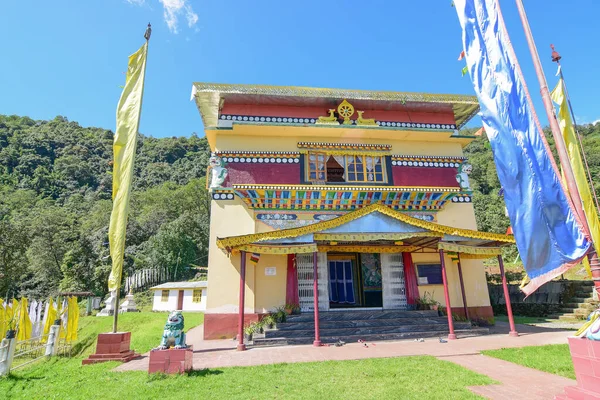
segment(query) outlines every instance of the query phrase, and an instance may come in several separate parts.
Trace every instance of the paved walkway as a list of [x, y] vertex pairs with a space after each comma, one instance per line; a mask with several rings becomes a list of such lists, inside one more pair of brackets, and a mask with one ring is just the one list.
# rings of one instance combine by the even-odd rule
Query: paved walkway
[[[507, 336], [508, 324], [498, 323], [490, 335], [464, 338], [441, 344], [437, 338], [427, 339], [423, 342], [406, 341], [391, 341], [368, 343], [368, 348], [358, 343], [350, 343], [340, 347], [331, 346], [315, 347], [308, 345], [253, 348], [241, 353], [235, 350], [236, 342], [232, 340], [218, 340], [206, 341], [202, 340], [202, 326], [190, 330], [187, 337], [188, 344], [194, 345], [194, 369], [219, 368], [238, 366], [251, 366], [277, 363], [314, 362], [332, 360], [353, 360], [369, 358], [381, 358], [422, 355], [429, 355], [453, 362], [479, 373], [489, 376], [502, 384], [469, 388], [474, 392], [492, 399], [550, 399], [563, 392], [564, 385], [576, 385], [575, 381], [517, 365], [512, 363], [484, 356], [479, 353], [484, 350], [552, 344], [565, 344], [572, 331], [517, 325], [521, 337], [515, 338]], [[123, 364], [115, 369], [118, 371], [148, 370], [148, 352], [140, 358]]]

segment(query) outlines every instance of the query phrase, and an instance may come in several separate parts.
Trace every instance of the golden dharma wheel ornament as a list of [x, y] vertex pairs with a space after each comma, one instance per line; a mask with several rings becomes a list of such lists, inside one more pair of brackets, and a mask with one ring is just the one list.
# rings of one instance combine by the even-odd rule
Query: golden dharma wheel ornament
[[337, 109], [339, 115], [344, 118], [343, 125], [349, 125], [353, 123], [350, 119], [350, 118], [354, 113], [354, 108], [348, 101], [344, 99], [342, 103], [340, 103]]

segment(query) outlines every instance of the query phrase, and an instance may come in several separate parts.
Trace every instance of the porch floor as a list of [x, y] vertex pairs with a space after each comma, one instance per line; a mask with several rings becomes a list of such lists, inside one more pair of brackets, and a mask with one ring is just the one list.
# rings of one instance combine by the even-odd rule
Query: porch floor
[[[241, 352], [235, 350], [237, 342], [233, 340], [216, 340], [204, 341], [202, 325], [187, 332], [187, 343], [194, 346], [194, 370], [282, 363], [329, 361], [330, 360], [348, 360], [425, 355], [429, 355], [461, 365], [476, 372], [487, 375], [500, 383], [496, 385], [483, 386], [470, 388], [473, 392], [492, 399], [549, 399], [564, 392], [564, 387], [577, 384], [574, 380], [517, 365], [509, 362], [481, 355], [481, 351], [485, 350], [554, 344], [566, 344], [573, 331], [559, 329], [541, 328], [524, 325], [516, 325], [521, 335], [517, 338], [508, 336], [508, 323], [498, 322], [489, 335], [464, 338], [459, 334], [459, 340], [440, 343], [437, 338], [427, 339], [423, 343], [410, 340], [378, 342], [368, 342], [368, 348], [358, 343], [349, 343], [341, 347], [328, 346], [316, 347], [309, 345], [254, 348]], [[148, 353], [141, 357], [117, 367], [115, 371], [148, 370]]]

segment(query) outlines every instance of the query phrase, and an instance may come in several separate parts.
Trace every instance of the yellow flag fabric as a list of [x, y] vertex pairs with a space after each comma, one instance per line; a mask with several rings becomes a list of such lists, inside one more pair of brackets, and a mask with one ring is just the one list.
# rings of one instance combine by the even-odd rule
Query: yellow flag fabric
[[31, 338], [32, 330], [32, 325], [31, 321], [29, 317], [28, 308], [28, 301], [26, 298], [22, 298], [20, 303], [18, 321], [18, 327], [16, 337], [17, 341], [27, 340]]
[[145, 70], [148, 43], [146, 42], [138, 51], [129, 57], [128, 68], [125, 85], [117, 109], [117, 125], [113, 148], [114, 157], [113, 172], [113, 206], [109, 228], [110, 253], [112, 260], [112, 269], [107, 286], [111, 292], [118, 290], [121, 281], [125, 243], [126, 228], [129, 209], [129, 202], [137, 141], [137, 137], [140, 117], [143, 93]]
[[16, 327], [16, 322], [17, 324], [19, 302], [15, 299], [13, 297], [12, 302], [12, 306], [10, 307], [7, 306], [6, 314], [7, 326], [7, 330], [9, 329], [13, 329], [13, 331]]
[[2, 299], [0, 299], [0, 340], [5, 337], [6, 329], [7, 324], [5, 320], [6, 316], [5, 308], [4, 303]]
[[79, 309], [76, 297], [72, 297], [68, 299], [68, 313], [66, 335], [66, 340], [69, 342], [77, 340], [77, 334], [79, 314]]
[[[590, 230], [594, 246], [597, 252], [600, 252], [600, 223], [594, 202], [579, 148], [578, 142], [569, 111], [566, 96], [564, 90], [564, 83], [562, 77], [551, 94], [552, 99], [559, 107], [558, 120], [567, 149], [569, 156], [570, 163], [574, 173], [577, 187], [583, 204], [583, 208]], [[585, 258], [583, 263], [590, 277], [591, 277], [591, 272], [589, 264]]]
[[53, 302], [52, 298], [50, 298], [47, 313], [46, 319], [45, 321], [43, 334], [45, 335], [49, 334], [50, 330], [50, 328], [54, 323], [57, 317], [57, 312], [54, 306], [54, 302]]

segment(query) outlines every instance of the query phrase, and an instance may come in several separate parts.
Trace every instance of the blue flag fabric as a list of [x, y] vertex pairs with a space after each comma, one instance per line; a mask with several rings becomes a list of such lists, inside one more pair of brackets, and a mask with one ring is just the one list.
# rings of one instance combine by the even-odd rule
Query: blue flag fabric
[[519, 252], [531, 282], [522, 289], [528, 295], [542, 285], [578, 263], [589, 251], [591, 243], [582, 230], [561, 186], [557, 172], [553, 167], [532, 115], [521, 80], [516, 70], [516, 62], [513, 58], [509, 40], [501, 22], [500, 11], [496, 0], [453, 0], [463, 31], [463, 42], [469, 73], [481, 106], [481, 115], [492, 149], [499, 179], [504, 192], [504, 198]]

